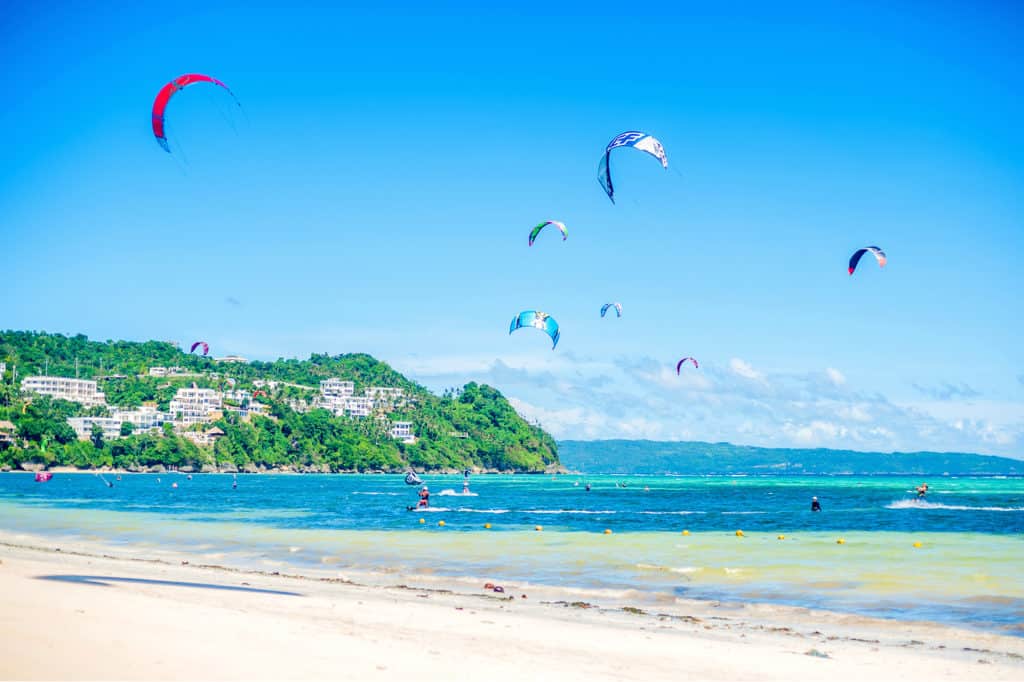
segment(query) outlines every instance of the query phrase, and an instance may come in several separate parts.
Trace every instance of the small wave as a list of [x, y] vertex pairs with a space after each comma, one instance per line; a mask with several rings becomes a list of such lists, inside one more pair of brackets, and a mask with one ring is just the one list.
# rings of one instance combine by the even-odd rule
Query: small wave
[[768, 513], [764, 511], [723, 511], [722, 514], [727, 515], [740, 515], [761, 514]]
[[635, 567], [644, 570], [653, 570], [681, 574], [690, 574], [695, 573], [701, 570], [700, 568], [691, 566], [677, 567], [673, 567], [640, 563], [636, 563]]
[[703, 514], [708, 513], [704, 511], [690, 511], [686, 510], [684, 511], [638, 511], [633, 513], [649, 515], [682, 515]]
[[551, 510], [535, 509], [533, 510], [523, 510], [522, 513], [531, 514], [615, 514], [619, 512], [612, 510], [579, 510], [575, 509], [563, 510]]
[[897, 500], [885, 506], [889, 509], [938, 509], [968, 511], [990, 511], [1005, 512], [1024, 511], [1024, 507], [973, 506], [961, 505], [948, 505], [940, 503], [933, 503], [921, 500], [912, 499], [910, 500]]
[[461, 507], [456, 509], [457, 512], [470, 513], [502, 514], [508, 513], [511, 511], [507, 509], [480, 509]]
[[356, 491], [351, 493], [353, 495], [363, 495], [386, 496], [398, 496], [403, 495], [403, 493], [391, 492], [370, 492]]
[[445, 489], [436, 494], [439, 496], [458, 496], [475, 497], [479, 495], [477, 493], [469, 492], [457, 492], [452, 489]]

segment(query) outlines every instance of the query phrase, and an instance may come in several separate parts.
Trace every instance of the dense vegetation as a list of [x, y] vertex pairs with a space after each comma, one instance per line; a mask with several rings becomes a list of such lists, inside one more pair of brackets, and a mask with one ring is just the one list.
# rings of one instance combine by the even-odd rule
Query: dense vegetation
[[[314, 355], [308, 360], [279, 360], [272, 362], [223, 363], [184, 353], [171, 342], [91, 341], [84, 336], [9, 331], [0, 333], [0, 360], [8, 365], [0, 383], [0, 421], [9, 420], [15, 425], [14, 443], [0, 446], [0, 467], [40, 466], [115, 467], [137, 470], [157, 466], [230, 470], [289, 469], [308, 471], [401, 471], [410, 465], [420, 470], [475, 468], [537, 472], [557, 464], [556, 444], [540, 427], [526, 423], [495, 388], [472, 383], [439, 397], [366, 354]], [[234, 411], [212, 424], [225, 434], [211, 447], [200, 447], [176, 434], [168, 423], [161, 434], [132, 434], [128, 424], [121, 430], [124, 437], [105, 441], [97, 428], [91, 439], [79, 441], [65, 419], [70, 416], [104, 416], [106, 408], [85, 409], [79, 404], [20, 393], [20, 379], [42, 373], [97, 380], [111, 407], [134, 408], [148, 402], [165, 411], [178, 388], [194, 383], [200, 387], [253, 389], [254, 380], [284, 381], [259, 401], [270, 405], [270, 416], [241, 420]], [[358, 395], [368, 386], [403, 387], [409, 400], [386, 415], [388, 419], [336, 417], [324, 409], [298, 413], [289, 406], [290, 399], [311, 399], [318, 390], [320, 381], [331, 376], [353, 381]], [[411, 421], [418, 441], [409, 445], [389, 437], [387, 421]], [[180, 367], [187, 376], [151, 377], [146, 374], [151, 366]]]
[[602, 441], [560, 441], [559, 451], [562, 464], [570, 469], [594, 473], [710, 475], [715, 474], [790, 475], [860, 475], [883, 474], [936, 475], [1024, 475], [1024, 461], [994, 456], [960, 453], [915, 452], [911, 453], [872, 453], [841, 450], [815, 449], [774, 449], [718, 443], [606, 440]]

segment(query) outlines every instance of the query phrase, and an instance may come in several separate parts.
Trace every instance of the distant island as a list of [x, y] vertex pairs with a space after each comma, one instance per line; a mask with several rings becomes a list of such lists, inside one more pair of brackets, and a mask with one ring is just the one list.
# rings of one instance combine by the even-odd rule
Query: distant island
[[734, 445], [727, 443], [683, 442], [666, 442], [639, 440], [569, 441], [558, 442], [561, 463], [569, 469], [588, 473], [709, 475], [720, 474], [775, 475], [854, 475], [895, 474], [936, 476], [947, 475], [1024, 475], [1024, 461], [1003, 457], [964, 453], [912, 452], [904, 453], [878, 453], [823, 449], [781, 449]]
[[551, 436], [519, 415], [497, 389], [472, 382], [438, 396], [367, 354], [313, 355], [307, 360], [250, 361], [237, 356], [207, 357], [205, 344], [198, 342], [196, 352], [186, 352], [174, 342], [91, 341], [87, 337], [4, 330], [0, 334], [0, 470], [37, 470], [55, 467], [160, 471], [170, 468], [186, 471], [400, 472], [412, 467], [420, 471], [497, 471], [540, 472], [558, 470], [557, 446]]

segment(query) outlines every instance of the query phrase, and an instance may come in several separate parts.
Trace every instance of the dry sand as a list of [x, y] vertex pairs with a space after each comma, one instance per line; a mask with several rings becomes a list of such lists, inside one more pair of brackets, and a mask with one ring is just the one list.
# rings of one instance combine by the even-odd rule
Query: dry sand
[[481, 680], [862, 680], [1024, 680], [1024, 640], [924, 623], [905, 623], [776, 606], [728, 606], [702, 602], [681, 602], [661, 614], [567, 604], [567, 600], [525, 599], [509, 585], [505, 595], [348, 584], [343, 582], [58, 551], [53, 548], [0, 545], [0, 675], [4, 679], [188, 679]]

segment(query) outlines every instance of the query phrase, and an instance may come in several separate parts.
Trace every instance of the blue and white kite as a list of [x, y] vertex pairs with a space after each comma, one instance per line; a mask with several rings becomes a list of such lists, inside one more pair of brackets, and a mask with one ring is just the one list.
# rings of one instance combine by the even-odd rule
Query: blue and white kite
[[556, 347], [560, 337], [559, 325], [550, 315], [544, 312], [532, 310], [522, 312], [512, 320], [509, 331], [510, 334], [518, 329], [522, 328], [531, 327], [542, 331], [548, 335], [553, 341], [552, 351]]
[[661, 162], [663, 168], [667, 169], [668, 165], [667, 157], [663, 146], [655, 137], [639, 131], [626, 131], [617, 136], [607, 145], [605, 153], [600, 161], [598, 178], [601, 185], [609, 196], [610, 200], [614, 203], [614, 190], [610, 170], [610, 154], [613, 149], [619, 147], [631, 147], [649, 153]]
[[617, 317], [622, 317], [622, 305], [617, 302], [613, 302], [604, 304], [601, 309], [600, 314], [603, 319], [610, 307], [616, 310]]

